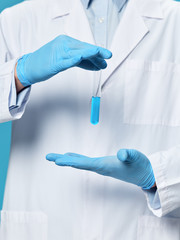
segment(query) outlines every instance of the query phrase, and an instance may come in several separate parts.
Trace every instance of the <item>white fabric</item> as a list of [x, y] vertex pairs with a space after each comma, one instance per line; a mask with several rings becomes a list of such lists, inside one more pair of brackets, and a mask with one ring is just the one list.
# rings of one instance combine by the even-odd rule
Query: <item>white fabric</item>
[[[68, 239], [75, 240], [115, 240], [122, 239], [133, 240], [137, 239], [170, 240], [179, 240], [180, 214], [180, 181], [179, 177], [180, 161], [179, 147], [180, 137], [180, 112], [179, 101], [180, 83], [179, 79], [180, 57], [179, 36], [180, 12], [179, 3], [164, 0], [160, 2], [156, 0], [130, 0], [124, 13], [113, 40], [111, 47], [114, 56], [108, 63], [108, 68], [103, 71], [102, 102], [101, 108], [100, 123], [96, 126], [90, 125], [90, 100], [92, 96], [94, 73], [75, 68], [59, 74], [52, 79], [43, 83], [34, 85], [31, 91], [31, 98], [22, 119], [13, 122], [12, 143], [11, 154], [3, 209], [1, 217], [0, 239], [7, 240], [51, 240]], [[86, 15], [79, 0], [73, 0], [73, 5], [70, 9], [68, 1], [60, 0], [53, 0], [46, 4], [42, 1], [29, 1], [4, 11], [1, 16], [0, 54], [0, 81], [1, 87], [0, 100], [1, 104], [0, 115], [1, 121], [12, 120], [21, 116], [10, 116], [8, 105], [8, 98], [10, 91], [11, 79], [15, 61], [19, 56], [37, 49], [60, 34], [67, 34], [83, 41], [94, 43], [93, 38]], [[147, 155], [151, 161], [155, 175], [162, 209], [149, 209], [143, 191], [136, 186], [92, 173], [69, 168], [61, 168], [45, 160], [45, 155], [50, 152], [64, 153], [69, 151], [91, 156], [103, 156], [115, 154], [121, 148], [135, 148]], [[24, 108], [19, 114], [23, 114]]]
[[19, 108], [22, 108], [22, 106], [25, 106], [26, 100], [29, 96], [31, 88], [31, 87], [26, 88], [21, 91], [17, 96], [17, 93], [15, 84], [14, 71], [12, 74], [12, 78], [11, 87], [9, 95], [9, 108], [11, 115], [16, 115], [18, 111], [19, 113]]

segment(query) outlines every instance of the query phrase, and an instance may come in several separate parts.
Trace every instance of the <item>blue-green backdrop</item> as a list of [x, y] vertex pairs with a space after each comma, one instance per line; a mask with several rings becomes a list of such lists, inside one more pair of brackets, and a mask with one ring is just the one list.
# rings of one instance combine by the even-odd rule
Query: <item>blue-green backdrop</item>
[[[6, 123], [0, 124], [0, 210], [2, 207], [2, 197], [4, 193], [4, 188], [6, 176], [7, 169], [8, 165], [10, 148], [11, 136], [11, 122]], [[4, 10], [5, 8], [10, 7], [18, 3], [23, 1], [21, 0], [1, 0], [0, 3], [0, 12]]]
[[[2, 206], [2, 198], [4, 191], [4, 187], [6, 176], [7, 169], [8, 165], [10, 148], [11, 136], [11, 122], [6, 123], [0, 124], [0, 210]], [[22, 2], [24, 0], [1, 0], [0, 3], [0, 12], [4, 9], [18, 3]], [[176, 0], [179, 1], [180, 1], [180, 0]]]

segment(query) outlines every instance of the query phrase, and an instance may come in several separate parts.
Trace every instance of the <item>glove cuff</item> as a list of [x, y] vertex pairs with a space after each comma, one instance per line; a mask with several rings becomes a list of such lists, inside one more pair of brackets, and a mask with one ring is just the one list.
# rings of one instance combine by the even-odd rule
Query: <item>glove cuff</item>
[[151, 166], [151, 170], [148, 176], [144, 182], [143, 186], [142, 187], [141, 185], [142, 189], [147, 190], [147, 189], [151, 189], [155, 183], [155, 179], [152, 167]]
[[28, 86], [32, 85], [32, 83], [28, 81], [25, 77], [25, 63], [27, 59], [31, 54], [32, 53], [28, 54], [27, 54], [23, 56], [18, 60], [16, 69], [17, 73], [17, 76], [21, 83], [24, 87], [28, 87]]

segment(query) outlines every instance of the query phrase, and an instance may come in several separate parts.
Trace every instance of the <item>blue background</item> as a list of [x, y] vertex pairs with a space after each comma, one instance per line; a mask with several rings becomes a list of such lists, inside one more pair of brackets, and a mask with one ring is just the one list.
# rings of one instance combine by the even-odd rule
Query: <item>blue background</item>
[[[4, 192], [4, 188], [6, 176], [7, 169], [8, 165], [10, 149], [11, 135], [11, 122], [6, 123], [0, 124], [0, 210], [2, 206], [2, 197]], [[1, 0], [0, 3], [0, 12], [4, 9], [18, 3], [22, 2], [22, 0]], [[180, 1], [180, 0], [178, 0], [176, 1]]]
[[1, 0], [0, 3], [0, 12], [5, 9], [5, 8], [10, 7], [18, 3], [22, 2], [22, 0]]

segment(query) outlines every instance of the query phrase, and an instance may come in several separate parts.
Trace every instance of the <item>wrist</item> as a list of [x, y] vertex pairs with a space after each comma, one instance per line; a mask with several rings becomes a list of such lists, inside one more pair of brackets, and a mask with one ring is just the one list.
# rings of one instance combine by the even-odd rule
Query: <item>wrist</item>
[[17, 62], [15, 66], [14, 76], [15, 80], [16, 90], [17, 94], [25, 88], [25, 86], [23, 86], [19, 79], [17, 75]]

